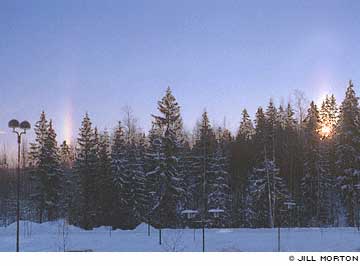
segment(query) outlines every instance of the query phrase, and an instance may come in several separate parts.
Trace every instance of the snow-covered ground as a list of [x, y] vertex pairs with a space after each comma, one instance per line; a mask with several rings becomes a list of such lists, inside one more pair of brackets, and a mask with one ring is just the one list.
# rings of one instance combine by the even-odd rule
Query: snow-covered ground
[[[202, 233], [200, 229], [194, 231], [193, 229], [177, 230], [166, 229], [162, 231], [163, 245], [159, 245], [158, 230], [151, 228], [151, 237], [147, 233], [147, 225], [143, 224], [133, 231], [126, 231], [118, 230], [110, 232], [109, 228], [105, 227], [98, 228], [91, 231], [86, 231], [73, 226], [64, 227], [63, 221], [52, 222], [41, 224], [21, 221], [20, 251], [65, 251], [82, 251], [87, 250], [103, 252], [110, 251], [146, 252], [151, 251], [157, 252], [162, 251], [193, 251], [197, 252], [202, 250]], [[281, 231], [281, 251], [292, 252], [296, 251], [300, 252], [321, 251], [333, 252], [338, 251], [345, 252], [360, 251], [360, 234], [355, 228], [298, 228], [290, 229], [284, 227]], [[245, 251], [268, 252], [277, 251], [278, 245], [277, 229], [206, 229], [206, 251]], [[0, 251], [15, 251], [15, 241], [16, 223], [6, 227], [0, 227]]]

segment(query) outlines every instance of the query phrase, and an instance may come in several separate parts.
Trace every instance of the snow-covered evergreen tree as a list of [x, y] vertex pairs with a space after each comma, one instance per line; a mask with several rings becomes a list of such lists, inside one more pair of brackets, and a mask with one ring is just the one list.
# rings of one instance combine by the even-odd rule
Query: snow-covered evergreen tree
[[254, 138], [256, 159], [257, 162], [262, 162], [264, 157], [264, 147], [266, 146], [267, 126], [266, 118], [263, 110], [260, 106], [257, 110], [256, 114], [255, 123], [255, 134]]
[[139, 224], [142, 221], [146, 221], [147, 198], [146, 191], [146, 181], [145, 158], [145, 136], [139, 132], [134, 140], [129, 144], [130, 146], [128, 158], [129, 158], [129, 167], [130, 171], [133, 190], [134, 200], [134, 205], [135, 215]]
[[321, 106], [319, 113], [320, 125], [321, 125], [320, 130], [321, 139], [320, 148], [320, 165], [322, 180], [321, 184], [322, 188], [320, 192], [320, 197], [321, 201], [320, 206], [320, 224], [325, 225], [330, 225], [338, 222], [340, 209], [339, 198], [339, 191], [336, 187], [336, 173], [335, 140], [334, 135], [335, 135], [337, 124], [338, 113], [335, 96], [326, 96], [326, 97]]
[[60, 155], [60, 162], [61, 168], [63, 172], [63, 181], [61, 186], [62, 190], [61, 195], [61, 203], [62, 207], [61, 209], [62, 217], [66, 218], [70, 223], [76, 223], [77, 219], [76, 214], [76, 206], [75, 197], [77, 186], [76, 180], [74, 176], [73, 167], [75, 156], [71, 148], [66, 141], [62, 141], [64, 142], [60, 146], [59, 157]]
[[311, 224], [316, 227], [319, 220], [320, 188], [321, 183], [320, 154], [319, 150], [320, 146], [320, 134], [319, 136], [320, 127], [319, 112], [314, 102], [311, 102], [306, 119], [304, 125], [305, 147], [304, 176], [303, 176], [301, 185], [302, 187], [302, 197], [304, 205], [304, 216], [305, 224], [309, 226]]
[[246, 109], [245, 108], [242, 112], [242, 118], [239, 129], [237, 135], [236, 139], [239, 141], [240, 139], [246, 141], [251, 140], [253, 137], [255, 133], [255, 130], [252, 122], [248, 113]]
[[35, 125], [35, 133], [36, 137], [35, 142], [31, 144], [30, 153], [30, 158], [31, 174], [34, 185], [34, 190], [32, 194], [32, 198], [38, 213], [39, 221], [41, 224], [45, 217], [49, 220], [57, 219], [57, 210], [59, 206], [60, 188], [62, 173], [60, 166], [60, 161], [56, 139], [56, 134], [53, 128], [51, 120], [48, 124], [45, 113], [41, 112], [40, 120]]
[[330, 98], [327, 94], [325, 99], [322, 103], [321, 108], [319, 112], [319, 117], [321, 125], [320, 134], [324, 139], [330, 137], [333, 135], [336, 128], [338, 112], [334, 95], [330, 96]]
[[[333, 183], [330, 168], [329, 146], [326, 142], [321, 140], [322, 136], [321, 133], [322, 127], [327, 125], [321, 123], [319, 112], [314, 102], [312, 102], [308, 111], [308, 114], [305, 120], [304, 127], [305, 145], [304, 149], [305, 153], [304, 164], [304, 176], [301, 183], [302, 189], [302, 197], [304, 205], [304, 214], [303, 216], [305, 225], [316, 226], [328, 225], [331, 214], [331, 200]], [[322, 111], [325, 116], [326, 111], [322, 110]]]
[[127, 160], [125, 152], [125, 140], [124, 129], [121, 124], [121, 122], [119, 122], [117, 127], [114, 133], [112, 146], [111, 150], [112, 170], [113, 182], [115, 186], [118, 190], [121, 190], [127, 178], [126, 177], [126, 166]]
[[215, 150], [216, 144], [216, 140], [215, 133], [212, 128], [210, 124], [208, 116], [206, 110], [202, 115], [202, 119], [199, 126], [197, 139], [191, 152], [191, 161], [190, 159], [191, 172], [190, 176], [191, 180], [191, 187], [188, 188], [192, 190], [193, 198], [193, 208], [198, 210], [202, 213], [207, 213], [208, 209], [208, 199], [207, 201], [209, 190], [208, 183], [209, 181], [211, 168], [210, 166], [213, 154]]
[[256, 227], [272, 227], [281, 225], [281, 226], [285, 225], [286, 220], [284, 217], [286, 208], [285, 204], [289, 199], [288, 191], [282, 179], [279, 175], [279, 171], [274, 162], [265, 158], [263, 162], [259, 166], [254, 168], [250, 177], [250, 187], [249, 187], [251, 198], [249, 200], [251, 205], [249, 207], [250, 211], [253, 212], [250, 216], [254, 219], [251, 224]]
[[75, 169], [78, 180], [78, 209], [78, 222], [81, 227], [85, 229], [92, 229], [96, 224], [96, 215], [97, 201], [96, 197], [97, 187], [97, 146], [97, 137], [89, 117], [87, 112], [82, 122], [77, 143], [77, 154], [75, 162]]
[[271, 98], [265, 114], [266, 121], [265, 140], [266, 149], [268, 154], [267, 155], [270, 159], [271, 157], [274, 162], [276, 158], [277, 146], [277, 135], [278, 119], [278, 115], [277, 110], [274, 104], [272, 99]]
[[278, 139], [278, 146], [280, 150], [280, 154], [278, 159], [278, 163], [280, 168], [280, 175], [284, 177], [287, 182], [290, 194], [294, 197], [296, 197], [298, 184], [297, 171], [297, 165], [300, 166], [299, 162], [301, 162], [298, 152], [299, 144], [297, 130], [297, 122], [294, 116], [294, 110], [289, 102], [285, 110], [286, 114], [284, 127], [281, 135]]
[[47, 138], [45, 142], [47, 153], [46, 165], [47, 167], [47, 188], [45, 200], [47, 215], [47, 220], [53, 220], [58, 218], [59, 202], [61, 195], [61, 187], [63, 180], [63, 173], [60, 164], [59, 152], [56, 139], [56, 134], [51, 120], [50, 119]]
[[209, 217], [213, 220], [212, 224], [220, 227], [229, 226], [231, 223], [231, 193], [229, 185], [230, 178], [229, 173], [229, 159], [226, 153], [226, 147], [225, 145], [226, 139], [219, 139], [216, 145], [215, 149], [211, 155], [210, 159], [209, 168], [207, 176], [207, 205], [208, 211], [215, 210], [222, 211], [217, 219], [214, 219], [214, 217]]
[[236, 139], [232, 144], [230, 149], [231, 153], [230, 158], [230, 175], [231, 179], [230, 184], [232, 196], [232, 210], [233, 226], [242, 226], [249, 225], [246, 223], [248, 210], [247, 196], [249, 195], [248, 190], [248, 177], [253, 165], [255, 150], [254, 152], [255, 129], [246, 108], [242, 112], [242, 116]]
[[111, 225], [111, 220], [113, 212], [114, 196], [113, 184], [111, 168], [110, 145], [110, 138], [108, 133], [106, 130], [101, 134], [99, 136], [98, 152], [97, 173], [96, 181], [97, 185], [97, 200], [98, 200], [96, 213], [97, 217], [97, 225]]
[[115, 228], [128, 229], [132, 229], [136, 227], [137, 223], [135, 215], [135, 207], [134, 184], [130, 167], [130, 160], [129, 156], [131, 148], [126, 138], [126, 134], [124, 129], [120, 122], [114, 133], [111, 156], [112, 162], [112, 170], [113, 182], [115, 189], [115, 201], [113, 221], [113, 225]]
[[159, 226], [159, 216], [158, 209], [161, 201], [163, 186], [163, 170], [165, 163], [165, 157], [164, 152], [162, 148], [162, 141], [163, 129], [153, 122], [152, 127], [149, 133], [148, 138], [148, 145], [145, 152], [145, 161], [146, 181], [146, 185], [147, 203], [145, 215], [148, 222], [154, 225]]
[[73, 162], [73, 157], [72, 152], [70, 147], [66, 141], [62, 141], [64, 142], [60, 145], [59, 155], [60, 157], [60, 161], [63, 166], [69, 168], [72, 166]]
[[164, 156], [163, 167], [160, 168], [160, 172], [161, 182], [159, 204], [156, 211], [158, 214], [159, 221], [161, 226], [172, 227], [177, 225], [180, 212], [181, 199], [184, 192], [182, 176], [179, 165], [181, 150], [184, 144], [183, 127], [180, 111], [180, 108], [169, 87], [164, 97], [158, 103], [158, 109], [161, 115], [153, 116], [158, 127], [162, 129], [163, 132], [161, 144], [161, 149]]
[[347, 89], [345, 98], [341, 104], [338, 125], [336, 135], [336, 152], [337, 180], [338, 186], [341, 188], [345, 205], [348, 224], [352, 226], [359, 226], [359, 212], [360, 166], [360, 112], [358, 98], [355, 93], [353, 83], [350, 81]]

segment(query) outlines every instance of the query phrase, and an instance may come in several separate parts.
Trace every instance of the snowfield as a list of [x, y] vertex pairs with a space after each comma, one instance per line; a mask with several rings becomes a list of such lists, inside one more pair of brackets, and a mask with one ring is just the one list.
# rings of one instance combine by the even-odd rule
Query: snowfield
[[[106, 252], [156, 252], [173, 251], [198, 252], [202, 251], [202, 234], [201, 229], [195, 230], [195, 235], [193, 229], [168, 229], [162, 230], [163, 244], [159, 245], [158, 230], [151, 228], [151, 237], [147, 233], [147, 225], [143, 224], [133, 231], [125, 231], [121, 230], [111, 231], [109, 227], [100, 227], [89, 232], [73, 226], [64, 226], [64, 221], [51, 222], [40, 224], [21, 220], [20, 251], [46, 252], [51, 251], [83, 251]], [[288, 252], [309, 252], [313, 251], [336, 252], [343, 252], [360, 251], [360, 233], [354, 228], [282, 228], [281, 233], [281, 251]], [[277, 251], [278, 245], [277, 229], [206, 229], [206, 251], [235, 252], [270, 252]], [[15, 251], [15, 240], [16, 224], [14, 223], [7, 227], [0, 227], [0, 251]]]

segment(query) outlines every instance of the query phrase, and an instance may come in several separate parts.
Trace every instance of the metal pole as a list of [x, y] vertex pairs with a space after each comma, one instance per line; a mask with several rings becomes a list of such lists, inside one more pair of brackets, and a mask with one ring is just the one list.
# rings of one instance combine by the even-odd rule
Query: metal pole
[[205, 224], [203, 221], [202, 232], [202, 251], [205, 252]]
[[279, 225], [278, 230], [278, 252], [282, 251], [281, 250], [280, 245], [281, 237], [280, 233], [281, 235], [281, 230]]
[[159, 229], [159, 245], [162, 245], [162, 231], [163, 230]]
[[19, 236], [20, 232], [19, 228], [20, 222], [20, 154], [21, 140], [21, 136], [18, 132], [17, 134], [18, 138], [18, 156], [17, 175], [17, 200], [16, 217], [17, 221], [16, 238], [16, 252], [19, 252]]

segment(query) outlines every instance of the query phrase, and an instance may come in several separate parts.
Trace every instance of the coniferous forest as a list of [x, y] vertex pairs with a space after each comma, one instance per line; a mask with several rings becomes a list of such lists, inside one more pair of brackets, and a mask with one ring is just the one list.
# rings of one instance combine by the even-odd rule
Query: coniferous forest
[[[300, 92], [294, 102], [276, 106], [271, 98], [267, 106], [258, 108], [253, 121], [246, 109], [239, 111], [239, 125], [237, 133], [233, 134], [225, 127], [216, 127], [210, 123], [211, 119], [205, 110], [191, 133], [185, 132], [181, 112], [181, 103], [177, 102], [174, 94], [169, 87], [153, 112], [151, 129], [148, 133], [140, 130], [131, 112], [110, 131], [99, 130], [91, 121], [91, 114], [85, 113], [75, 143], [58, 142], [52, 119], [43, 111], [33, 128], [36, 137], [29, 146], [23, 145], [21, 151], [21, 219], [42, 222], [64, 218], [71, 224], [90, 229], [104, 225], [117, 229], [133, 229], [141, 223], [148, 223], [157, 228], [200, 227], [196, 221], [204, 219], [207, 227], [248, 227], [252, 228], [269, 227], [319, 227], [360, 226], [360, 106], [351, 80], [346, 88], [343, 101], [338, 103], [333, 95], [327, 96], [319, 107], [313, 102], [307, 104]], [[0, 180], [0, 220], [3, 226], [12, 223], [16, 216], [16, 171], [8, 165], [6, 152], [1, 155]], [[196, 217], [189, 219], [183, 214], [192, 210]]]

